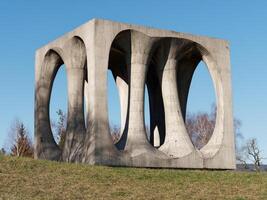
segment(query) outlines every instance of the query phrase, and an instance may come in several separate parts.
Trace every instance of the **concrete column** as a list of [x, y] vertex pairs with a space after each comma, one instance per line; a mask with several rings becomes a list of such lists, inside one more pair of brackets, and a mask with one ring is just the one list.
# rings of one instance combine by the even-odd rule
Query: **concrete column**
[[118, 90], [120, 102], [120, 108], [121, 114], [120, 112], [121, 122], [121, 134], [123, 133], [125, 126], [127, 114], [128, 104], [128, 89], [129, 87], [127, 83], [119, 76], [117, 76], [116, 79], [116, 83]]
[[[147, 66], [143, 63], [131, 63], [131, 71], [130, 92], [130, 101], [129, 112], [129, 123], [127, 145], [129, 144], [134, 145], [134, 144], [138, 145], [145, 144], [147, 143], [147, 139], [145, 130], [144, 117], [144, 95], [145, 75]], [[142, 59], [140, 54], [132, 54], [133, 58], [139, 60], [137, 59]], [[132, 146], [132, 148], [139, 148], [136, 146]]]
[[127, 136], [126, 149], [134, 151], [142, 151], [145, 147], [150, 145], [147, 139], [144, 120], [144, 95], [145, 83], [146, 75], [148, 67], [148, 60], [153, 41], [151, 38], [140, 33], [132, 31], [131, 34], [131, 53], [130, 76], [130, 88], [129, 93], [130, 91], [129, 108], [129, 120], [128, 124], [129, 124]]
[[84, 90], [85, 72], [86, 56], [85, 47], [82, 41], [77, 38], [73, 38], [68, 42], [64, 48], [65, 54], [65, 63], [67, 71], [68, 89], [68, 114], [66, 135], [63, 153], [63, 160], [70, 162], [81, 162], [84, 144], [84, 140], [86, 132], [85, 126], [84, 113]]
[[194, 149], [191, 141], [187, 133], [182, 115], [181, 110], [178, 94], [177, 85], [177, 76], [176, 69], [178, 64], [173, 53], [175, 51], [175, 47], [172, 43], [170, 51], [169, 56], [163, 69], [160, 73], [162, 74], [161, 76], [162, 94], [163, 98], [165, 115], [166, 129], [166, 134], [164, 143], [159, 149], [169, 155], [173, 157], [182, 157], [187, 155], [191, 153]]
[[84, 89], [84, 69], [71, 67], [72, 68], [67, 68], [68, 90], [68, 112], [67, 127], [67, 131], [64, 149], [63, 154], [63, 159], [67, 161], [75, 161], [80, 159], [79, 157], [82, 152], [82, 150], [86, 129], [85, 130], [84, 109], [84, 95], [83, 97], [84, 92], [83, 87]]

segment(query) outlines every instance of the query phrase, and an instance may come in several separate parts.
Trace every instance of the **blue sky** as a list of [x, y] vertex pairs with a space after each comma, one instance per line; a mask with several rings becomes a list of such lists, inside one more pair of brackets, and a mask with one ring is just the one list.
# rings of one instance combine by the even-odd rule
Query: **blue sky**
[[[0, 146], [5, 145], [10, 124], [16, 117], [24, 121], [29, 130], [33, 135], [34, 77], [34, 58], [35, 50], [58, 37], [93, 18], [101, 18], [171, 30], [226, 39], [230, 41], [231, 49], [232, 80], [233, 88], [234, 115], [242, 121], [242, 132], [245, 138], [256, 137], [265, 157], [267, 157], [267, 68], [266, 60], [267, 54], [267, 1], [234, 1], [230, 0], [220, 1], [205, 0], [179, 1], [172, 0], [158, 1], [137, 1], [103, 1], [99, 0], [95, 1], [61, 1], [49, 0], [43, 1], [29, 0], [25, 1], [1, 0], [0, 5]], [[189, 111], [193, 112], [210, 109], [210, 104], [214, 101], [213, 88], [204, 67], [199, 68], [194, 77], [192, 88], [189, 99]], [[66, 109], [66, 81], [64, 75], [64, 69], [62, 69], [56, 79], [51, 106], [51, 115], [55, 118], [55, 111], [58, 107]], [[118, 100], [114, 87], [111, 80], [109, 86], [110, 103], [117, 106], [109, 106], [112, 118], [110, 122], [119, 123], [119, 115], [117, 110]]]

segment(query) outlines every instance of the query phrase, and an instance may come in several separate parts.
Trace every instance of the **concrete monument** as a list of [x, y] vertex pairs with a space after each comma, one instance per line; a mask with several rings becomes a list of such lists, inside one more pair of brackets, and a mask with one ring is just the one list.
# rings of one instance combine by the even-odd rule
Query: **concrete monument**
[[[105, 20], [94, 19], [37, 50], [36, 55], [35, 78], [35, 158], [71, 162], [77, 162], [100, 165], [175, 168], [194, 168], [235, 169], [235, 151], [233, 127], [231, 81], [229, 47], [228, 42], [223, 40], [133, 25], [114, 22]], [[194, 71], [200, 61], [204, 61], [207, 66], [214, 85], [217, 102], [217, 116], [214, 132], [208, 143], [199, 150], [193, 146], [185, 127], [185, 122], [187, 99], [191, 81]], [[68, 102], [67, 133], [64, 148], [60, 149], [53, 137], [51, 129], [49, 111], [50, 98], [54, 80], [58, 70], [65, 63], [68, 83]], [[122, 136], [116, 144], [113, 143], [109, 128], [107, 93], [107, 70], [111, 70], [118, 89], [120, 103]], [[150, 139], [147, 138], [144, 121], [144, 92], [145, 84], [148, 88], [150, 115]], [[158, 134], [157, 141], [154, 145], [154, 134]]]

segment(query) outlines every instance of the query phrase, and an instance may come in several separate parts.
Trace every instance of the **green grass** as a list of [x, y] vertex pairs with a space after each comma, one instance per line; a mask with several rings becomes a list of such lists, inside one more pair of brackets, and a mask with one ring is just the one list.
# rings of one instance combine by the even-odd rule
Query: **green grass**
[[30, 158], [18, 158], [6, 156], [0, 156], [0, 199], [147, 199], [230, 199], [267, 199], [267, 172], [255, 173], [228, 171], [187, 170], [148, 169], [134, 168], [121, 168], [97, 166], [90, 166], [82, 164], [71, 164], [29, 159]]

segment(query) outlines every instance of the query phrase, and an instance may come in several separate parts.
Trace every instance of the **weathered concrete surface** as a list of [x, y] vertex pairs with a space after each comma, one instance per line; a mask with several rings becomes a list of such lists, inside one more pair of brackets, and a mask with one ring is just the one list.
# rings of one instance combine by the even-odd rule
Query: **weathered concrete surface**
[[[35, 158], [105, 165], [145, 167], [200, 168], [235, 169], [235, 156], [233, 126], [230, 60], [228, 43], [223, 40], [169, 31], [161, 30], [98, 19], [94, 19], [36, 51], [35, 84]], [[209, 141], [202, 149], [198, 150], [194, 147], [186, 131], [184, 120], [186, 113], [187, 98], [193, 73], [198, 64], [201, 60], [205, 62], [212, 78], [217, 99], [217, 113], [216, 124], [213, 135]], [[59, 148], [53, 137], [50, 124], [49, 111], [49, 103], [54, 79], [59, 68], [64, 63], [66, 68], [68, 83], [68, 114], [67, 137], [63, 150]], [[119, 92], [121, 116], [121, 139], [117, 144], [113, 144], [109, 128], [107, 100], [107, 70], [111, 70]], [[150, 142], [147, 138], [144, 120], [144, 94], [145, 84], [148, 88], [151, 125]], [[84, 106], [84, 98], [86, 98], [86, 110]]]

